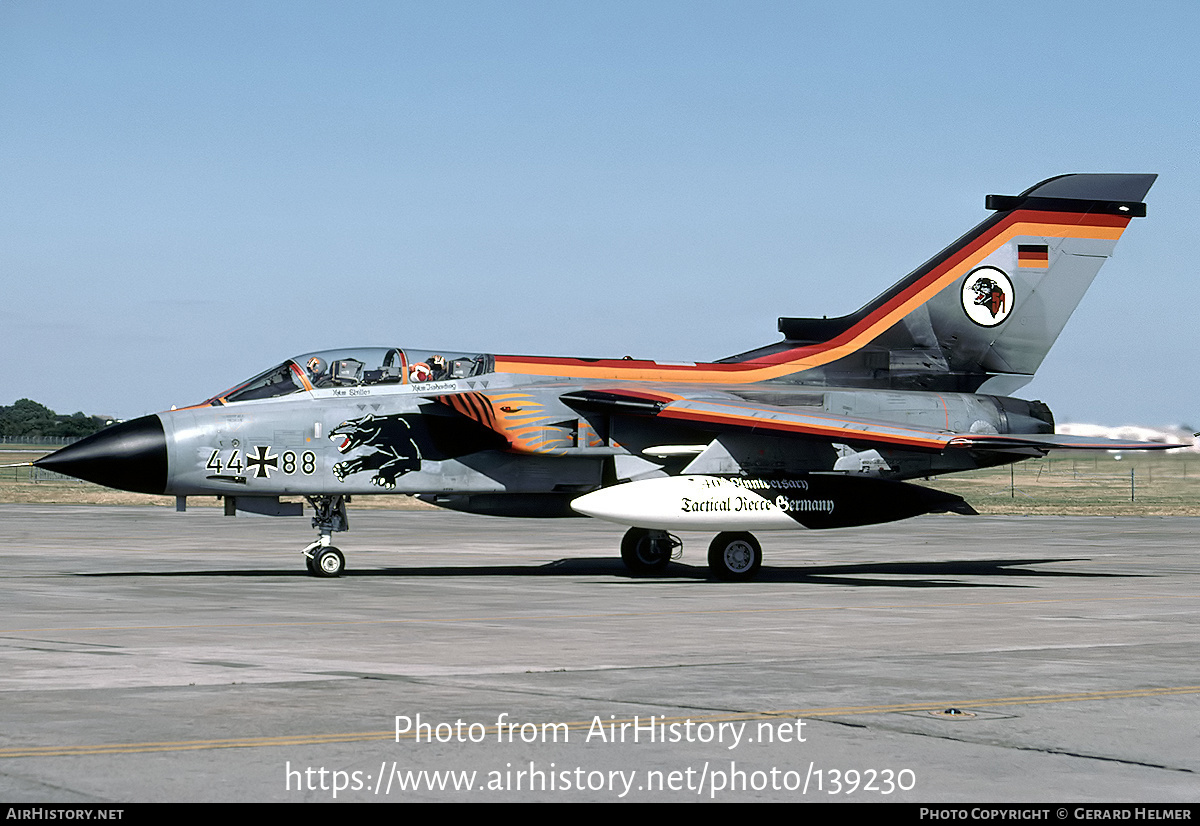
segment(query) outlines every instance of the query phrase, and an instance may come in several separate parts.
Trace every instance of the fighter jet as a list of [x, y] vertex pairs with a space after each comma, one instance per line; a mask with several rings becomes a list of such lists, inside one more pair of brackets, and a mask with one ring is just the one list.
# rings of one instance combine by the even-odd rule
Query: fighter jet
[[392, 346], [323, 351], [293, 357], [196, 405], [120, 423], [38, 460], [35, 465], [112, 488], [176, 496], [179, 510], [190, 496], [219, 496], [228, 514], [298, 515], [306, 499], [318, 537], [302, 551], [309, 571], [320, 578], [341, 575], [346, 560], [330, 537], [348, 529], [346, 503], [359, 494], [406, 493], [443, 508], [493, 516], [556, 517], [586, 515], [628, 526], [619, 550], [628, 569], [639, 576], [660, 573], [683, 549], [674, 531], [715, 531], [707, 557], [714, 578], [739, 581], [756, 576], [763, 553], [754, 531], [858, 526], [934, 512], [975, 513], [963, 499], [908, 480], [1011, 463], [1057, 450], [1155, 449], [1165, 445], [1057, 436], [1048, 406], [1011, 395], [1030, 380], [1132, 217], [1145, 216], [1144, 200], [1155, 174], [1075, 174], [1050, 178], [1015, 196], [987, 196], [988, 218], [856, 312], [837, 318], [779, 318], [780, 341], [714, 362], [514, 356]]

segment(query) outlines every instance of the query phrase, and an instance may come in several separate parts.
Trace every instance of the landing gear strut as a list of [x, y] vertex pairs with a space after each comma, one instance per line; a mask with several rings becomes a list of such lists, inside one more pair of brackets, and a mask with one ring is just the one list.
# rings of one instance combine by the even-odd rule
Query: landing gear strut
[[665, 531], [636, 528], [631, 528], [624, 536], [621, 543], [621, 557], [627, 568], [635, 575], [650, 575], [662, 572], [670, 561], [676, 549], [682, 547], [682, 541]]
[[345, 570], [345, 559], [340, 550], [331, 545], [331, 533], [348, 530], [348, 519], [345, 507], [346, 496], [320, 495], [305, 497], [315, 513], [311, 525], [320, 532], [318, 539], [306, 547], [303, 552], [309, 573], [318, 577], [338, 577]]

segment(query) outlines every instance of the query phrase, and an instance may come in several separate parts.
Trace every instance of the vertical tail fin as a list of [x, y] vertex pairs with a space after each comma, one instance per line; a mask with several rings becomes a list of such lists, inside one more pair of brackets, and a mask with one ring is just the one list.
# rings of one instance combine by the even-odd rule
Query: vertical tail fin
[[1048, 179], [1015, 196], [988, 196], [986, 206], [996, 213], [856, 313], [833, 319], [780, 318], [779, 329], [787, 341], [733, 358], [726, 362], [792, 364], [805, 371], [804, 382], [817, 378], [832, 384], [1008, 394], [1029, 381], [1132, 218], [1146, 215], [1143, 199], [1157, 176], [1152, 174], [1075, 174]]

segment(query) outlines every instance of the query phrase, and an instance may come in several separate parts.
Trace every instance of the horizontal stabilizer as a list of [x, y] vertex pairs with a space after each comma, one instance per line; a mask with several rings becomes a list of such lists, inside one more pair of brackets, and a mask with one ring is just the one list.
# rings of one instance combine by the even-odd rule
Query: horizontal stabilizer
[[1179, 444], [1122, 440], [1052, 434], [969, 434], [953, 438], [950, 442], [950, 447], [1005, 451], [1003, 450], [1034, 448], [1040, 450], [1105, 450], [1109, 451], [1164, 450], [1188, 446]]

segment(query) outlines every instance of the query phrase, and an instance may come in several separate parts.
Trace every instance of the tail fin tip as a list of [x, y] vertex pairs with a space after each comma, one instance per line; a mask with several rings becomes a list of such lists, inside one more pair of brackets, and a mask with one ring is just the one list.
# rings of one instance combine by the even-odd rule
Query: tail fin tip
[[1144, 217], [1147, 211], [1143, 200], [1158, 176], [1153, 173], [1121, 174], [1112, 173], [1082, 173], [1056, 176], [1037, 183], [1017, 196], [988, 195], [985, 201], [986, 209], [1005, 212], [1020, 208], [1048, 211], [1093, 212], [1121, 215], [1127, 217]]

